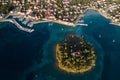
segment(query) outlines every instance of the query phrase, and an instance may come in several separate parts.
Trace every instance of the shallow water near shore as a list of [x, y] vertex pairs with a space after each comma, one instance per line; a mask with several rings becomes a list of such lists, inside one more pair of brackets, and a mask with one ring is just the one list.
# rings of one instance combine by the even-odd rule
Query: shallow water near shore
[[[119, 60], [120, 54], [120, 36], [119, 38], [120, 32], [120, 27], [118, 26], [111, 25], [109, 24], [110, 20], [106, 19], [103, 17], [97, 12], [92, 10], [88, 10], [85, 14], [84, 18], [82, 19], [89, 25], [83, 27], [79, 26], [75, 27], [76, 28], [65, 26], [60, 24], [54, 23], [50, 26], [49, 23], [42, 23], [34, 25], [35, 32], [31, 33], [24, 32], [17, 29], [15, 25], [7, 22], [1, 23], [0, 24], [0, 80], [118, 80], [120, 79], [119, 75], [120, 69], [119, 70], [120, 64]], [[82, 74], [75, 74], [67, 73], [58, 69], [55, 56], [55, 45], [64, 39], [67, 35], [73, 33], [74, 33], [78, 35], [84, 35], [86, 40], [90, 41], [95, 47], [96, 51], [97, 60], [95, 68], [89, 72]]]

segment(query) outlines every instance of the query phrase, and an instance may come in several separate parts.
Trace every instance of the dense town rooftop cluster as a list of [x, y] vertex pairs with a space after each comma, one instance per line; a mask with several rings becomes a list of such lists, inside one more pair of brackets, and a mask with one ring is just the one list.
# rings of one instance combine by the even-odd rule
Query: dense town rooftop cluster
[[86, 9], [93, 8], [91, 9], [96, 9], [102, 13], [104, 15], [110, 18], [115, 22], [119, 23], [120, 21], [120, 4], [119, 0], [118, 1], [116, 0], [0, 0], [0, 15], [4, 16], [4, 14], [13, 13], [20, 13], [26, 15], [24, 16], [29, 16], [34, 19], [37, 20], [43, 21], [44, 20], [60, 20], [68, 22], [75, 22], [79, 16], [83, 14], [86, 10]]

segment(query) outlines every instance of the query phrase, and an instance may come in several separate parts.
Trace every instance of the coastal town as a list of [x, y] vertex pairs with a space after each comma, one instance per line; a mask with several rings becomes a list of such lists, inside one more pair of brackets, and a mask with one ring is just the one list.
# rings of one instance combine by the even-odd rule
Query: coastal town
[[[83, 0], [85, 1], [81, 0], [0, 0], [0, 20], [5, 19], [9, 16], [7, 15], [19, 15], [19, 16], [27, 18], [35, 22], [34, 23], [34, 24], [37, 23], [51, 21], [62, 24], [66, 25], [73, 26], [79, 25], [78, 22], [84, 22], [82, 21], [77, 21], [79, 18], [84, 16], [84, 12], [89, 9], [97, 10], [100, 14], [107, 18], [111, 19], [111, 23], [113, 23], [117, 25], [120, 25], [120, 1], [118, 0]], [[85, 26], [87, 26], [87, 24], [82, 23], [80, 25]]]

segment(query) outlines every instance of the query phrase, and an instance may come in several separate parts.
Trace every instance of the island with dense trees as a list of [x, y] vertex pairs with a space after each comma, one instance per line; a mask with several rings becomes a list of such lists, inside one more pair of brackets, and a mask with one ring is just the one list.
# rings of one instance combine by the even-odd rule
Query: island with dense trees
[[96, 59], [95, 50], [93, 46], [90, 42], [86, 41], [83, 36], [81, 36], [83, 37], [79, 36], [72, 34], [68, 36], [67, 37], [64, 41], [63, 41], [57, 44], [56, 47], [56, 58], [58, 63], [58, 67], [62, 70], [67, 71], [65, 72], [76, 73], [84, 73], [89, 71], [95, 67], [96, 65]]

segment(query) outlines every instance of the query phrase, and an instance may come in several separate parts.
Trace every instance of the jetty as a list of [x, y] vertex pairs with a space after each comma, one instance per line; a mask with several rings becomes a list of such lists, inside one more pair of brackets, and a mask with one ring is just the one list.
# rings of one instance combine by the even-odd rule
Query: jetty
[[26, 25], [29, 21], [28, 19], [25, 19], [22, 23]]
[[75, 25], [78, 26], [78, 25], [83, 26], [88, 26], [88, 24], [84, 24], [84, 20], [76, 20]]
[[12, 24], [13, 22], [20, 30], [25, 31], [30, 33], [34, 31], [34, 29], [30, 29], [22, 27], [15, 19], [10, 19], [12, 20]]
[[77, 23], [76, 25], [79, 26], [77, 25], [84, 26], [88, 26], [88, 24]]

